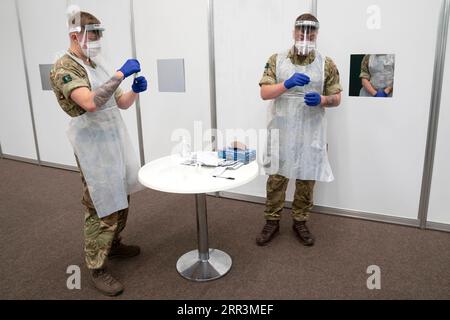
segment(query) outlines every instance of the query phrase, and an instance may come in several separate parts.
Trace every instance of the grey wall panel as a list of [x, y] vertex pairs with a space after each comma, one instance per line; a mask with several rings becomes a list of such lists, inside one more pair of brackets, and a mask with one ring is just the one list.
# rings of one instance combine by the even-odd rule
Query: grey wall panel
[[2, 89], [0, 96], [0, 138], [3, 154], [8, 155], [37, 160], [37, 155], [35, 145], [30, 107], [27, 91], [27, 87], [21, 47], [19, 29], [15, 4], [14, 0], [6, 0], [0, 2], [0, 10], [1, 14], [0, 25], [0, 35], [2, 39], [2, 58], [0, 61], [0, 68], [4, 76], [0, 77], [0, 86]]

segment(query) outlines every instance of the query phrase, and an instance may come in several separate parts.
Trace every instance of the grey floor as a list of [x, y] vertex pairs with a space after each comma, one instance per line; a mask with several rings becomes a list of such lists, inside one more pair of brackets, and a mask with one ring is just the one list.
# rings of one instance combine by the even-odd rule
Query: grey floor
[[[194, 283], [179, 276], [175, 268], [178, 257], [196, 247], [195, 205], [193, 196], [162, 193], [146, 189], [132, 197], [129, 221], [124, 233], [124, 242], [141, 245], [142, 255], [127, 261], [112, 261], [109, 266], [114, 275], [124, 283], [126, 290], [118, 299], [450, 299], [450, 234], [446, 233], [314, 213], [309, 224], [317, 239], [315, 247], [308, 248], [301, 245], [292, 233], [288, 209], [283, 216], [280, 235], [268, 247], [257, 247], [253, 241], [263, 224], [263, 205], [238, 201], [208, 197], [210, 246], [228, 252], [233, 257], [233, 266], [229, 274], [218, 280], [206, 283]], [[0, 159], [0, 255], [0, 299], [105, 299], [90, 284], [83, 262], [83, 244], [81, 198], [81, 183], [79, 173]], [[80, 265], [82, 272], [82, 290], [68, 290], [66, 286], [68, 265]], [[371, 265], [378, 265], [381, 269], [381, 290], [368, 290], [366, 268]]]

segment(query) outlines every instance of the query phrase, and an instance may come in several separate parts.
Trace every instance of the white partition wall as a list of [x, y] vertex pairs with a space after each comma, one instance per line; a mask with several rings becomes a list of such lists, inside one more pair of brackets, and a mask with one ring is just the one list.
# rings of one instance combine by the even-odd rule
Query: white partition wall
[[23, 32], [24, 47], [30, 84], [31, 95], [33, 103], [37, 137], [41, 160], [47, 162], [63, 165], [76, 165], [72, 149], [66, 137], [65, 131], [70, 118], [61, 110], [52, 91], [46, 91], [42, 90], [39, 64], [52, 64], [56, 59], [57, 55], [67, 49], [69, 42], [68, 38], [65, 12], [66, 8], [66, 2], [57, 0], [44, 0], [40, 1], [24, 0], [18, 0], [19, 11]]
[[0, 77], [0, 86], [1, 90], [0, 99], [0, 141], [3, 154], [16, 157], [37, 160], [30, 108], [27, 92], [26, 80], [22, 54], [19, 30], [15, 4], [15, 0], [6, 0], [0, 2], [0, 36], [2, 40], [2, 58], [0, 61], [0, 68], [4, 76]]
[[[105, 28], [104, 36], [102, 40], [102, 52], [109, 69], [113, 72], [118, 69], [124, 64], [126, 60], [132, 58], [131, 23], [130, 0], [98, 0], [94, 1], [84, 0], [69, 0], [68, 3], [78, 5], [82, 11], [86, 11], [97, 17]], [[126, 110], [121, 110], [121, 113], [133, 143], [135, 151], [139, 152], [136, 111], [135, 105]], [[122, 82], [121, 87], [125, 92], [131, 90], [133, 77], [129, 77]]]
[[440, 223], [450, 225], [450, 211], [448, 201], [450, 197], [450, 149], [448, 140], [450, 136], [450, 93], [448, 89], [450, 85], [450, 32], [447, 40], [447, 48], [445, 60], [444, 76], [443, 80], [439, 119], [435, 158], [428, 214], [428, 222]]
[[[318, 4], [318, 12], [321, 23], [320, 48], [325, 54], [333, 57], [341, 71], [341, 78], [344, 88], [342, 108], [328, 112], [330, 155], [336, 178], [335, 183], [319, 185], [316, 199], [317, 204], [336, 208], [349, 209], [413, 219], [417, 219], [421, 187], [431, 93], [438, 21], [441, 6], [439, 1], [430, 2], [420, 1], [411, 2], [406, 0], [392, 2], [386, 0], [340, 1], [320, 0]], [[394, 97], [387, 99], [379, 99], [348, 96], [350, 54], [366, 54], [369, 53], [395, 53], [395, 87]], [[379, 29], [370, 29], [374, 16], [379, 18]], [[425, 29], [418, 21], [428, 21]], [[417, 39], [421, 39], [419, 49]]]
[[[204, 131], [210, 127], [209, 74], [208, 45], [207, 0], [192, 1], [174, 0], [158, 1], [134, 0], [135, 29], [137, 56], [142, 66], [142, 72], [149, 80], [148, 93], [141, 96], [141, 105], [145, 158], [147, 162], [156, 158], [170, 154], [177, 142], [171, 139], [173, 133], [178, 129], [188, 130], [193, 138], [195, 122]], [[185, 92], [159, 92], [158, 84], [157, 59], [184, 59], [185, 81]]]
[[[301, 13], [309, 12], [312, 1], [306, 1], [290, 0], [286, 1], [268, 0], [215, 0], [214, 6], [215, 51], [216, 71], [217, 106], [217, 128], [223, 132], [230, 129], [256, 130], [259, 136], [260, 129], [266, 129], [266, 112], [269, 102], [261, 101], [259, 82], [263, 74], [265, 64], [271, 55], [280, 51], [289, 49], [292, 44], [292, 33], [294, 21]], [[260, 175], [252, 182], [230, 192], [246, 195], [265, 197], [265, 186], [266, 176]], [[257, 148], [258, 155], [262, 152], [263, 148]]]
[[[343, 1], [319, 0], [318, 5], [318, 15], [321, 25], [318, 42], [319, 50], [324, 54], [333, 58], [339, 69], [344, 90], [340, 108], [327, 110], [329, 151], [330, 160], [335, 176], [335, 182], [318, 184], [316, 189], [315, 202], [318, 206], [398, 217], [416, 221], [418, 212], [434, 62], [434, 53], [440, 5], [439, 1], [433, 2], [415, 1], [414, 5], [405, 0], [395, 2], [384, 0]], [[215, 1], [218, 116], [219, 128], [233, 127], [256, 128], [264, 126], [266, 105], [259, 97], [259, 89], [257, 85], [268, 57], [273, 53], [289, 48], [292, 43], [291, 36], [295, 17], [308, 9], [306, 1]], [[348, 97], [350, 54], [395, 53], [395, 97], [388, 99]], [[253, 184], [235, 191], [247, 196], [265, 196], [265, 179], [261, 178]], [[381, 28], [373, 30], [366, 27], [373, 8], [380, 11]], [[426, 29], [416, 21], [427, 21]], [[292, 199], [292, 187], [287, 199]]]

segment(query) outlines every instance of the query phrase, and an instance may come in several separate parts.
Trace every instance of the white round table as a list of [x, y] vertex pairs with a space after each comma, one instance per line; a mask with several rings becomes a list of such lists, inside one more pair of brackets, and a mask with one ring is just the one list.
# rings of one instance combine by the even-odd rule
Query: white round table
[[237, 187], [246, 184], [255, 178], [258, 174], [258, 166], [256, 161], [243, 166], [236, 170], [226, 170], [222, 176], [235, 178], [234, 179], [216, 178], [212, 176], [213, 167], [198, 167], [180, 164], [184, 161], [178, 154], [157, 159], [148, 163], [141, 168], [139, 172], [139, 179], [140, 183], [149, 188], [160, 191], [165, 192], [185, 194], [195, 194], [196, 198], [197, 224], [198, 249], [188, 252], [180, 257], [177, 262], [177, 270], [184, 277], [190, 280], [197, 281], [207, 281], [217, 279], [223, 276], [230, 270], [232, 263], [231, 257], [226, 253], [220, 250], [209, 248], [208, 239], [208, 233], [206, 199], [206, 193], [221, 191]]

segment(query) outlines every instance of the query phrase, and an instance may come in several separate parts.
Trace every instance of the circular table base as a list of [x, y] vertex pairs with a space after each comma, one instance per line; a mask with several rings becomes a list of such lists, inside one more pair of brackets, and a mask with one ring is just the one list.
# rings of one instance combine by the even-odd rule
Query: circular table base
[[208, 281], [217, 279], [225, 275], [230, 270], [232, 263], [231, 257], [226, 253], [220, 250], [214, 249], [209, 249], [209, 260], [200, 260], [198, 250], [194, 250], [187, 253], [180, 257], [177, 262], [177, 271], [185, 278], [194, 281]]

